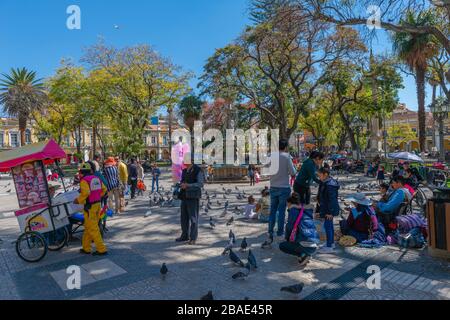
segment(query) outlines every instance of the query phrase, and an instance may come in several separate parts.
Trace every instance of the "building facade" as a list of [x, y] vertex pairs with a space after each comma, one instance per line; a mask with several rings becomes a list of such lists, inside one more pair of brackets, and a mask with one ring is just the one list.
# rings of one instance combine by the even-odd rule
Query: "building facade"
[[[169, 121], [168, 117], [160, 117], [157, 123], [149, 125], [145, 132], [145, 145], [144, 158], [151, 160], [169, 160], [171, 155], [170, 146]], [[0, 118], [0, 151], [10, 150], [21, 146], [20, 139], [20, 134], [18, 120], [13, 118]], [[81, 131], [81, 154], [88, 157], [93, 154], [93, 135], [92, 128], [83, 128]], [[69, 156], [77, 153], [77, 147], [74, 134], [73, 132], [62, 138], [61, 145]], [[36, 131], [33, 127], [33, 123], [30, 123], [25, 133], [26, 144], [35, 143], [39, 141]], [[99, 129], [101, 135], [104, 136], [110, 135], [109, 129], [105, 127]], [[177, 121], [172, 121], [172, 132], [180, 128]], [[96, 152], [101, 153], [100, 142], [98, 138]]]
[[[418, 113], [415, 111], [411, 110], [404, 104], [400, 104], [393, 112], [391, 116], [385, 120], [385, 131], [395, 125], [405, 124], [409, 125], [416, 134], [416, 139], [412, 140], [407, 143], [403, 143], [399, 146], [401, 150], [409, 151], [418, 150], [419, 148], [419, 143], [418, 134], [419, 130]], [[439, 138], [438, 125], [435, 121], [431, 112], [426, 112], [426, 150], [431, 151], [435, 148], [439, 149]], [[450, 119], [447, 119], [444, 125], [444, 145], [445, 151], [450, 150]]]

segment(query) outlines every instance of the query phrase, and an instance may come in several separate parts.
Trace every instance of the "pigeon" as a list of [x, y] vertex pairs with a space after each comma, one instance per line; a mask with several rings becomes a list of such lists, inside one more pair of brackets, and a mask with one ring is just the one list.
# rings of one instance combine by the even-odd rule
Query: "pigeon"
[[244, 279], [249, 275], [247, 274], [242, 272], [238, 272], [232, 276], [232, 279], [236, 280], [237, 279]]
[[227, 199], [226, 195], [224, 193], [223, 195], [223, 199]]
[[217, 204], [218, 205], [219, 205], [220, 207], [221, 203], [218, 199]]
[[225, 204], [225, 208], [226, 210], [229, 206], [229, 201], [226, 201]]
[[220, 216], [221, 218], [225, 217], [228, 213], [228, 211], [226, 207]]
[[244, 251], [246, 250], [248, 245], [245, 236], [244, 239], [242, 241], [241, 246], [241, 250]]
[[234, 253], [232, 249], [230, 249], [229, 254], [230, 260], [236, 264], [241, 265], [239, 266], [243, 267], [245, 266], [244, 264], [238, 256]]
[[214, 300], [214, 298], [212, 292], [213, 291], [208, 291], [208, 293], [202, 297], [201, 296], [201, 300]]
[[213, 219], [211, 216], [210, 219], [209, 224], [212, 229], [214, 229], [216, 225], [215, 224], [213, 221]]
[[6, 193], [10, 193], [11, 191], [11, 189], [10, 189], [6, 191]]
[[163, 277], [164, 279], [167, 273], [168, 273], [168, 269], [165, 263], [163, 263], [161, 268], [160, 271], [160, 272]]
[[250, 300], [250, 298], [249, 297], [245, 297], [244, 300]]
[[209, 211], [209, 210], [210, 209], [206, 208], [204, 210], [207, 215]]
[[228, 254], [233, 247], [233, 244], [231, 240], [230, 239], [229, 245], [228, 243], [227, 247], [225, 247], [223, 252], [222, 255], [224, 255]]
[[229, 226], [233, 224], [234, 222], [234, 217], [232, 217], [227, 221], [226, 225]]
[[152, 213], [152, 211], [150, 210], [148, 211], [147, 212], [144, 216], [145, 218], [149, 217]]
[[288, 292], [294, 294], [300, 294], [302, 292], [304, 285], [303, 283], [302, 283], [294, 285], [285, 287], [283, 287], [279, 290], [281, 291]]
[[232, 230], [230, 230], [229, 235], [230, 242], [231, 240], [233, 243], [233, 245], [236, 241], [236, 238]]
[[238, 191], [239, 191], [239, 190], [238, 186], [235, 186], [235, 190]]
[[258, 269], [257, 268], [257, 266], [256, 259], [251, 250], [249, 250], [248, 259], [248, 264], [250, 268]]

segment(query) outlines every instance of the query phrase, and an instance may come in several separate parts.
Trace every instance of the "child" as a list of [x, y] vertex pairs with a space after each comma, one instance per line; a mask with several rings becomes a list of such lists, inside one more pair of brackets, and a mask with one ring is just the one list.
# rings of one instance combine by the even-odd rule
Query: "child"
[[146, 191], [146, 187], [143, 181], [144, 180], [139, 180], [137, 184], [138, 191], [137, 195], [139, 196], [143, 196], [144, 191]]
[[270, 211], [270, 193], [268, 189], [263, 189], [261, 192], [261, 198], [258, 202], [256, 206], [256, 212], [258, 216], [259, 221], [266, 223], [269, 221]]
[[385, 179], [385, 170], [384, 166], [380, 166], [378, 171], [377, 174], [377, 180], [379, 185], [381, 186], [383, 183]]
[[253, 219], [257, 218], [258, 214], [255, 211], [256, 207], [255, 202], [255, 200], [253, 196], [249, 196], [248, 199], [248, 203], [245, 207], [245, 212], [244, 214], [246, 219]]
[[380, 201], [383, 202], [388, 202], [389, 198], [389, 188], [390, 188], [388, 184], [384, 183], [383, 182], [380, 186], [380, 191], [381, 197]]
[[258, 184], [260, 180], [260, 175], [258, 169], [256, 169], [255, 172], [255, 183]]
[[340, 214], [340, 209], [338, 199], [338, 192], [340, 187], [338, 182], [330, 176], [330, 168], [321, 167], [318, 172], [318, 176], [320, 180], [320, 184], [318, 193], [320, 218], [324, 220], [324, 227], [326, 234], [326, 245], [320, 249], [320, 253], [334, 253], [335, 246], [334, 241], [334, 224], [333, 219]]
[[309, 205], [303, 207], [300, 203], [300, 195], [294, 192], [287, 201], [288, 207], [288, 219], [285, 231], [285, 242], [280, 243], [279, 247], [282, 252], [292, 255], [297, 256], [300, 266], [305, 266], [309, 261], [312, 255], [316, 251], [319, 241], [319, 235], [315, 227], [313, 217], [313, 208]]

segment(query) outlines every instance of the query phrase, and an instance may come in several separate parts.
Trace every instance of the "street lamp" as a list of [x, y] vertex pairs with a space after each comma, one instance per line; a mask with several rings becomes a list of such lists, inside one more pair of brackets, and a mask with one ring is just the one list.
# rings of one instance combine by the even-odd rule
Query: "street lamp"
[[357, 155], [357, 160], [360, 160], [361, 154], [361, 152], [359, 144], [359, 140], [360, 132], [364, 126], [365, 124], [365, 123], [361, 118], [357, 117], [356, 116], [351, 124], [351, 127], [355, 130], [356, 130], [356, 145], [357, 151], [356, 149]]
[[434, 119], [438, 122], [439, 126], [439, 159], [441, 162], [445, 162], [445, 158], [444, 135], [444, 121], [448, 118], [450, 111], [450, 101], [444, 97], [441, 96], [434, 101], [429, 107], [433, 115]]

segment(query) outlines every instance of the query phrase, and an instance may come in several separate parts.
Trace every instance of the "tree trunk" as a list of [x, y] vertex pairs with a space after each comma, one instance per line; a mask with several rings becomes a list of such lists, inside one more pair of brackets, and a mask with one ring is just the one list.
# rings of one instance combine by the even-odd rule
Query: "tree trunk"
[[27, 117], [25, 114], [21, 113], [20, 113], [18, 118], [20, 135], [20, 145], [23, 146], [26, 144], [25, 133], [27, 125]]
[[350, 124], [350, 122], [347, 118], [342, 110], [339, 110], [339, 114], [342, 121], [347, 132], [347, 134], [350, 140], [352, 147], [353, 150], [357, 151], [359, 158], [360, 150], [359, 146], [355, 137], [355, 133]]
[[90, 159], [94, 159], [96, 153], [97, 147], [97, 129], [95, 125], [94, 125], [92, 129], [92, 158]]
[[418, 109], [419, 133], [419, 142], [420, 152], [425, 151], [426, 143], [426, 124], [425, 101], [425, 74], [426, 70], [420, 67], [416, 67], [416, 83], [417, 87]]

